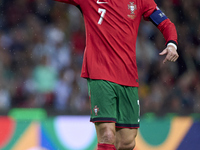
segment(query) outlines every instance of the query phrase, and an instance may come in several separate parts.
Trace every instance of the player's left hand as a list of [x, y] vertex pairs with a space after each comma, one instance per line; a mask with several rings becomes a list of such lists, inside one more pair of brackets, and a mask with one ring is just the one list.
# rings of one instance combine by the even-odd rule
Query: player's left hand
[[160, 53], [158, 54], [161, 55], [166, 55], [165, 60], [164, 58], [163, 63], [165, 63], [167, 61], [175, 62], [178, 58], [179, 56], [177, 52], [177, 51], [174, 46], [170, 45], [169, 45]]

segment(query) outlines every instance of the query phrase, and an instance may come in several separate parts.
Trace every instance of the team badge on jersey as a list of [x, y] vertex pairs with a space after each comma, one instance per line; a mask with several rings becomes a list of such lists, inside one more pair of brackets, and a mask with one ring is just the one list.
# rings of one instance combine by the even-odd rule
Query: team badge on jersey
[[94, 109], [93, 109], [95, 113], [95, 117], [96, 116], [98, 115], [99, 107], [98, 109], [97, 105], [95, 105]]
[[135, 2], [128, 2], [131, 4], [128, 4], [128, 8], [131, 12], [132, 13], [128, 14], [128, 17], [132, 19], [134, 19], [136, 17], [135, 12], [135, 11], [137, 8], [137, 6], [133, 3]]

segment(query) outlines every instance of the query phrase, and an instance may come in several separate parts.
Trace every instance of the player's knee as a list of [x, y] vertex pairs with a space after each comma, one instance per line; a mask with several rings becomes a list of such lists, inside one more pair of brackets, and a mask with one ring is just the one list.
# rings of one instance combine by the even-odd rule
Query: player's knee
[[135, 140], [130, 140], [132, 141], [122, 141], [121, 140], [120, 145], [118, 149], [119, 150], [133, 150], [135, 146]]
[[101, 143], [114, 144], [115, 142], [115, 133], [116, 135], [115, 127], [115, 123], [95, 123], [95, 125], [97, 133], [98, 142]]
[[113, 144], [115, 141], [115, 136], [114, 132], [111, 131], [113, 130], [105, 130], [101, 135], [101, 143], [106, 143]]
[[99, 131], [100, 131], [100, 142], [102, 143], [106, 143], [113, 144], [115, 141], [115, 131], [112, 127], [108, 126], [104, 125], [106, 126], [102, 126]]

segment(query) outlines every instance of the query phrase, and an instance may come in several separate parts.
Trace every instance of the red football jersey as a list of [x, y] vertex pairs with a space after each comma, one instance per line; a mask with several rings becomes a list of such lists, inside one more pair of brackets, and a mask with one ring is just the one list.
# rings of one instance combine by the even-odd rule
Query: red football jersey
[[148, 18], [156, 8], [156, 3], [152, 0], [55, 0], [58, 1], [68, 3], [78, 6], [81, 8], [84, 17], [86, 32], [86, 45], [83, 62], [82, 68], [81, 77], [86, 78], [107, 80], [121, 85], [130, 86], [139, 86], [138, 79], [137, 67], [136, 62], [136, 42], [139, 25], [142, 17], [142, 15], [146, 21]]

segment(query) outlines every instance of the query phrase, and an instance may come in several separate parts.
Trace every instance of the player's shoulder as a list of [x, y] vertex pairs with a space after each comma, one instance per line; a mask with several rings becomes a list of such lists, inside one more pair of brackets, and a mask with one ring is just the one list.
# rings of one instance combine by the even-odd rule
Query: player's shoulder
[[153, 0], [140, 0], [143, 5], [155, 4], [155, 1]]
[[156, 2], [153, 0], [141, 0], [141, 3], [144, 8], [155, 7], [157, 6]]

